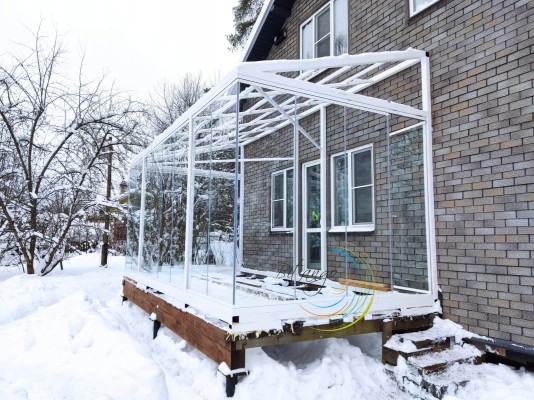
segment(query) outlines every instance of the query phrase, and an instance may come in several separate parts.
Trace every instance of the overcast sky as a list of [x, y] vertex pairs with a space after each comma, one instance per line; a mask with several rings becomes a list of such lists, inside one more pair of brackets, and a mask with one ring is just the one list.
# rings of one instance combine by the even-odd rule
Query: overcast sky
[[13, 49], [13, 42], [28, 43], [31, 38], [25, 26], [34, 31], [40, 19], [44, 19], [49, 32], [54, 25], [63, 35], [69, 51], [69, 64], [75, 65], [81, 51], [85, 49], [87, 70], [94, 78], [105, 72], [115, 82], [117, 87], [143, 98], [159, 82], [165, 79], [175, 81], [184, 73], [202, 71], [205, 78], [211, 79], [218, 74], [225, 75], [237, 62], [239, 54], [228, 50], [229, 45], [225, 36], [233, 31], [232, 8], [238, 0], [16, 0], [0, 0], [0, 55]]

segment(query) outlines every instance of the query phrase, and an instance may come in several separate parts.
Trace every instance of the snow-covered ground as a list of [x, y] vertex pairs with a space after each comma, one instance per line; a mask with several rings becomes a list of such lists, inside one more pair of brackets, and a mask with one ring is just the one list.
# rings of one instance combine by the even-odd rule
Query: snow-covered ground
[[[225, 398], [224, 380], [217, 372], [218, 366], [164, 327], [155, 341], [151, 339], [152, 325], [146, 314], [130, 303], [121, 304], [121, 287], [124, 258], [112, 257], [109, 269], [99, 268], [99, 254], [89, 254], [69, 260], [64, 271], [55, 271], [47, 277], [26, 276], [14, 269], [0, 268], [0, 400], [26, 399], [35, 400], [111, 400], [216, 399]], [[373, 356], [379, 354], [377, 336], [366, 335], [358, 338], [321, 341], [247, 351], [247, 367], [252, 373], [238, 384], [235, 399], [408, 399], [408, 395], [398, 389], [387, 376], [381, 363]], [[534, 374], [514, 370], [502, 365], [463, 366], [450, 370], [452, 374], [464, 375], [467, 367], [476, 378], [451, 399], [534, 399]], [[369, 356], [360, 351], [358, 343]]]

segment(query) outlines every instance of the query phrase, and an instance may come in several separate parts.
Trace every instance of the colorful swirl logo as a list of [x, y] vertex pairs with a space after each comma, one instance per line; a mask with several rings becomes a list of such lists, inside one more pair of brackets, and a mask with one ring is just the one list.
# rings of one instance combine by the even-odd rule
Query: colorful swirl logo
[[[325, 305], [315, 304], [308, 300], [306, 306], [301, 306], [306, 312], [314, 316], [337, 320], [350, 321], [338, 327], [328, 329], [313, 328], [319, 331], [328, 332], [340, 331], [349, 328], [364, 319], [365, 316], [369, 311], [374, 300], [375, 292], [372, 287], [375, 282], [376, 268], [367, 253], [362, 249], [353, 245], [353, 250], [346, 247], [337, 246], [330, 249], [335, 253], [345, 257], [348, 279], [344, 281], [344, 286], [340, 283], [340, 287], [330, 287], [326, 288], [335, 299], [333, 303]], [[348, 272], [352, 269], [360, 279], [356, 280], [352, 279], [353, 275]], [[357, 286], [352, 286], [349, 284], [357, 282]]]

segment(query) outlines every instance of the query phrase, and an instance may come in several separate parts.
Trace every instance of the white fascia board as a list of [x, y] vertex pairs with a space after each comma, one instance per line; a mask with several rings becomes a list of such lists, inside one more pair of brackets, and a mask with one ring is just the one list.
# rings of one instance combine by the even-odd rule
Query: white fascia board
[[394, 51], [371, 53], [363, 53], [355, 55], [351, 55], [347, 54], [338, 56], [334, 56], [311, 59], [291, 60], [280, 60], [258, 61], [251, 63], [243, 63], [237, 66], [238, 74], [248, 74], [256, 72], [267, 72], [276, 73], [292, 71], [303, 71], [307, 70], [337, 68], [347, 65], [364, 65], [377, 63], [394, 62], [399, 62], [409, 60], [420, 60], [426, 57], [425, 51], [414, 49], [408, 49], [403, 51]]
[[274, 0], [265, 1], [256, 21], [251, 32], [243, 50], [240, 57], [241, 62], [246, 62], [247, 59], [257, 39], [259, 33], [263, 27], [267, 16], [274, 4]]
[[284, 90], [288, 93], [296, 94], [326, 102], [359, 109], [366, 111], [382, 114], [392, 114], [420, 120], [426, 120], [429, 116], [429, 112], [420, 110], [413, 107], [393, 102], [331, 88], [314, 84], [309, 82], [299, 81], [278, 75], [257, 72], [250, 75], [238, 74], [239, 81], [276, 90]]
[[179, 129], [188, 124], [189, 118], [193, 116], [199, 112], [223, 92], [236, 82], [237, 72], [237, 68], [235, 68], [226, 75], [208, 92], [204, 95], [171, 125], [162, 133], [155, 137], [152, 143], [140, 153], [137, 154], [132, 160], [130, 164], [132, 166], [136, 164], [137, 162], [161, 143], [167, 139], [172, 134]]

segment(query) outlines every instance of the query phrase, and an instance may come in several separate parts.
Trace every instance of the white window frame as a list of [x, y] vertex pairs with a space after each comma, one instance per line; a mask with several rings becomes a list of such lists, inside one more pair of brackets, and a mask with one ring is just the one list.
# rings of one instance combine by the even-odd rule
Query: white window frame
[[[287, 227], [287, 199], [288, 201], [287, 175], [288, 171], [292, 171], [294, 169], [292, 167], [284, 169], [271, 173], [271, 217], [271, 231], [285, 232], [289, 232], [293, 231], [293, 227]], [[282, 174], [283, 176], [283, 227], [273, 227], [274, 219], [274, 195], [275, 183], [274, 185], [275, 176], [279, 175]], [[293, 221], [293, 226], [295, 225], [295, 221]], [[292, 179], [295, 179], [294, 174]], [[295, 201], [293, 198], [293, 203]]]
[[[371, 232], [375, 230], [375, 224], [376, 220], [375, 211], [375, 181], [374, 154], [373, 143], [369, 144], [331, 155], [331, 205], [330, 209], [331, 213], [331, 229], [328, 231], [333, 233], [340, 232]], [[370, 149], [371, 157], [371, 174], [372, 182], [369, 186], [373, 187], [371, 193], [372, 195], [372, 222], [368, 223], [361, 223], [353, 224], [353, 189], [352, 185], [353, 175], [353, 171], [352, 164], [353, 154], [366, 151]], [[348, 223], [347, 225], [335, 225], [335, 165], [334, 161], [336, 157], [347, 155], [347, 193], [348, 213], [347, 217]]]
[[412, 17], [420, 13], [434, 4], [440, 1], [441, 0], [428, 0], [424, 3], [418, 6], [420, 7], [416, 9], [415, 0], [408, 0], [409, 4], [410, 13], [410, 17]]
[[[315, 22], [317, 17], [322, 13], [328, 8], [330, 9], [330, 29], [329, 33], [330, 37], [330, 52], [329, 56], [333, 56], [335, 52], [335, 19], [334, 10], [335, 12], [334, 1], [336, 0], [329, 0], [326, 4], [314, 13], [313, 15], [300, 25], [299, 52], [300, 59], [303, 59], [303, 45], [302, 41], [303, 37], [303, 28], [307, 25], [311, 23], [312, 38], [313, 54], [313, 58], [317, 58], [316, 49], [316, 45], [322, 38], [317, 41], [315, 35], [316, 29]], [[348, 43], [347, 44], [347, 54], [348, 52]], [[348, 14], [348, 6], [346, 11]], [[347, 27], [347, 34], [348, 32], [348, 25]], [[348, 42], [348, 36], [346, 41]]]

